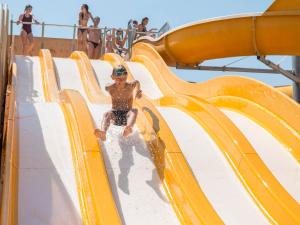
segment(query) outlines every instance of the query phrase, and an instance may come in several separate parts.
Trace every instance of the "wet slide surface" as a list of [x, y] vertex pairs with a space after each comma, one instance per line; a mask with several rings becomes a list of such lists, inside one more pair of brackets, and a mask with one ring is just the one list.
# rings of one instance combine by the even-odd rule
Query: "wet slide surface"
[[16, 60], [18, 71], [16, 83], [17, 97], [18, 136], [19, 152], [18, 209], [18, 216], [19, 224], [26, 225], [57, 224], [82, 224], [81, 219], [81, 215], [75, 178], [75, 174], [73, 166], [71, 148], [63, 114], [58, 104], [54, 103], [45, 103], [44, 101], [39, 62], [38, 58], [17, 56]]
[[282, 144], [275, 138], [266, 130], [252, 120], [241, 114], [237, 112], [226, 109], [221, 109], [235, 124], [243, 133], [247, 138], [255, 149], [258, 154], [272, 172], [277, 179], [294, 199], [300, 204], [300, 165], [290, 153], [288, 148]]
[[[171, 129], [201, 188], [212, 205], [225, 224], [270, 224], [250, 197], [236, 176], [217, 145], [205, 130], [193, 119], [188, 115], [180, 110], [172, 107], [157, 107], [159, 111], [164, 118]], [[163, 96], [148, 70], [142, 64], [138, 63], [126, 62], [134, 78], [140, 81], [145, 95], [155, 99], [155, 96]]]
[[[124, 139], [121, 135], [122, 129], [116, 126], [111, 126], [108, 132], [107, 141], [103, 143], [100, 143], [103, 148], [104, 159], [113, 195], [121, 217], [124, 224], [137, 224], [135, 225], [144, 224], [179, 224], [178, 219], [167, 197], [150, 155], [149, 151], [136, 126], [134, 132], [128, 139]], [[73, 67], [76, 65], [72, 59], [63, 59], [53, 58], [58, 72], [58, 79], [63, 90], [65, 88], [78, 90], [85, 98], [87, 102], [89, 102], [84, 91], [80, 78], [79, 70]], [[103, 91], [106, 83], [111, 83], [111, 74], [112, 68], [109, 63], [98, 60], [91, 61], [97, 78]], [[94, 104], [88, 103], [89, 108], [96, 125], [99, 126], [104, 113], [109, 110], [111, 106], [106, 104]]]

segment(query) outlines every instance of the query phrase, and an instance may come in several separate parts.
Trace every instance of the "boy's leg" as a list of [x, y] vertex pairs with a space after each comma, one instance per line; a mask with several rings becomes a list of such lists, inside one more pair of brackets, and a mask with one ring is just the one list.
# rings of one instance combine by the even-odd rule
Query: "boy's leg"
[[123, 134], [124, 137], [126, 137], [130, 134], [132, 133], [132, 129], [136, 121], [137, 116], [138, 114], [138, 110], [134, 108], [135, 109], [132, 109], [128, 112], [127, 117], [127, 124], [124, 129]]
[[114, 119], [114, 117], [112, 111], [110, 111], [105, 113], [101, 124], [101, 129], [95, 129], [94, 134], [98, 137], [103, 141], [107, 140], [106, 139], [106, 133], [110, 125], [110, 121]]

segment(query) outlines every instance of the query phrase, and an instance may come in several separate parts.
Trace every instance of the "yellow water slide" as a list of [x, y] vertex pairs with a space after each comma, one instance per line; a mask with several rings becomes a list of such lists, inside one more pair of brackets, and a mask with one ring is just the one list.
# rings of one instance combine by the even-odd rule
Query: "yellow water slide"
[[[202, 83], [192, 84], [180, 79], [167, 67], [177, 65], [194, 65], [209, 59], [246, 55], [270, 55], [275, 54], [300, 55], [300, 31], [294, 28], [300, 25], [300, 0], [277, 0], [265, 13], [214, 19], [180, 27], [166, 34], [157, 40], [142, 38], [133, 45], [131, 61], [127, 61], [115, 54], [105, 54], [101, 60], [89, 60], [85, 53], [76, 51], [67, 58], [52, 57], [49, 50], [41, 50], [38, 57], [16, 56], [13, 63], [7, 91], [4, 135], [2, 174], [3, 179], [0, 220], [2, 225], [28, 224], [32, 225], [49, 224], [95, 224], [99, 225], [126, 224], [135, 225], [194, 224], [215, 224], [241, 225], [266, 224], [295, 225], [300, 224], [300, 112], [300, 106], [287, 96], [274, 88], [252, 79], [236, 76], [219, 77]], [[140, 81], [144, 97], [134, 100], [134, 107], [138, 108], [139, 112], [134, 132], [127, 138], [121, 137], [122, 128], [112, 125], [108, 132], [106, 142], [98, 141], [93, 133], [107, 111], [111, 108], [109, 95], [105, 90], [105, 85], [111, 81], [112, 68], [122, 63], [127, 69], [130, 80], [135, 79]]]

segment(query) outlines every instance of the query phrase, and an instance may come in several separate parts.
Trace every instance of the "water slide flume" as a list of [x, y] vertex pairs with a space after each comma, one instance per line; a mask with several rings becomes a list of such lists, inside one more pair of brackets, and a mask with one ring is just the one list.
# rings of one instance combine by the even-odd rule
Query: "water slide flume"
[[277, 0], [266, 12], [258, 14], [239, 15], [206, 20], [178, 27], [165, 34], [158, 39], [154, 39], [147, 37], [140, 38], [136, 43], [142, 42], [151, 44], [169, 66], [176, 66], [176, 64], [185, 65], [196, 65], [206, 60], [229, 57], [259, 55], [300, 55], [300, 34], [296, 28], [299, 27], [300, 19], [300, 4], [298, 0]]
[[[202, 100], [174, 94], [174, 90], [167, 86], [167, 78], [158, 77], [165, 75], [159, 67], [155, 73], [152, 69], [150, 71], [161, 90], [165, 95], [165, 97], [153, 101], [158, 105], [177, 108], [187, 113], [200, 124], [204, 126], [220, 147], [224, 155], [227, 159], [245, 187], [254, 200], [271, 222], [280, 224], [288, 221], [292, 224], [297, 224], [299, 219], [297, 215], [299, 207], [295, 200], [286, 192], [260, 159], [257, 154], [249, 143], [241, 133], [229, 119], [218, 109]], [[118, 56], [114, 54], [106, 54], [103, 59], [110, 61], [115, 65], [121, 63], [126, 67], [130, 77], [134, 76], [126, 63]], [[154, 60], [148, 62], [154, 64]]]
[[[40, 56], [41, 62], [44, 62], [42, 69], [43, 85], [46, 99], [49, 101], [58, 101], [60, 104], [64, 114], [67, 125], [70, 140], [72, 148], [73, 162], [75, 171], [81, 209], [83, 224], [121, 224], [121, 220], [118, 213], [110, 188], [109, 182], [107, 176], [101, 149], [93, 133], [94, 131], [94, 127], [90, 113], [85, 101], [78, 92], [70, 90], [59, 91], [54, 70], [53, 62], [50, 52], [47, 50], [40, 50]], [[50, 86], [51, 83], [55, 84]]]
[[[281, 141], [288, 146], [290, 151], [295, 158], [299, 161], [300, 150], [299, 150], [300, 134], [300, 118], [296, 115], [300, 115], [300, 106], [284, 94], [269, 86], [250, 78], [235, 76], [228, 76], [216, 78], [200, 83], [193, 84], [182, 80], [173, 73], [168, 67], [162, 58], [151, 45], [144, 43], [137, 43], [133, 48], [131, 61], [143, 64], [149, 70], [159, 89], [163, 91], [166, 96], [174, 93], [192, 96], [207, 100], [213, 102], [218, 98], [222, 98], [223, 107], [232, 109], [240, 112], [254, 119]], [[239, 104], [224, 104], [226, 98], [228, 103], [234, 101], [229, 99], [241, 100]], [[273, 122], [264, 119], [266, 114], [270, 116], [270, 119], [274, 118], [278, 122]], [[249, 107], [247, 103], [252, 103]], [[257, 113], [260, 113], [258, 117]]]

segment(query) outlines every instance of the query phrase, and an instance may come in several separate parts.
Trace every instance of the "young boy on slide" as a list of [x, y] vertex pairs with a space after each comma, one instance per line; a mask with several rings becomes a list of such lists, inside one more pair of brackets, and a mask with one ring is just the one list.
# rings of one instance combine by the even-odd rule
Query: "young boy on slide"
[[133, 101], [133, 97], [137, 98], [141, 98], [142, 94], [139, 81], [127, 82], [127, 73], [126, 68], [120, 65], [113, 70], [112, 78], [114, 81], [114, 83], [105, 87], [106, 91], [111, 95], [112, 103], [112, 110], [105, 113], [102, 121], [100, 129], [95, 129], [95, 135], [103, 141], [107, 140], [106, 139], [106, 133], [110, 125], [111, 121], [118, 126], [124, 126], [123, 135], [125, 137], [132, 133], [132, 129], [135, 123], [138, 112], [138, 110], [132, 107]]

